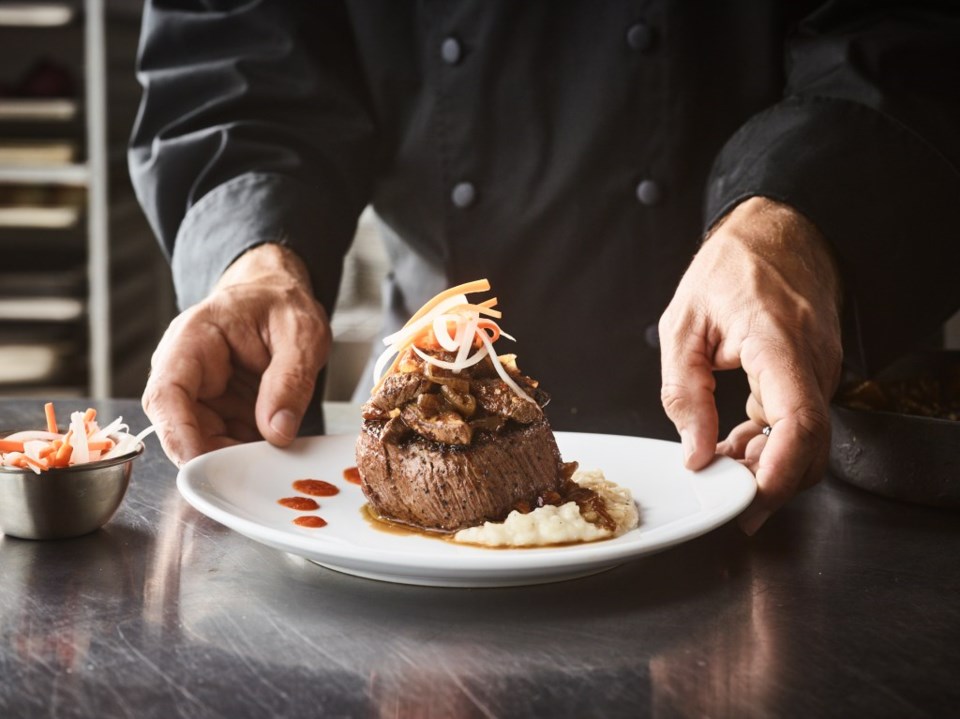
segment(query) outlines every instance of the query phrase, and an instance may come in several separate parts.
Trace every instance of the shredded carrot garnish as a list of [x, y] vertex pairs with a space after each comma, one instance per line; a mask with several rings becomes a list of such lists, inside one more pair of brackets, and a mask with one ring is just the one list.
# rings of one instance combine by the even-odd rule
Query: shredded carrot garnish
[[54, 442], [41, 449], [37, 455], [42, 459], [48, 457], [52, 455], [56, 456], [56, 454], [59, 448], [58, 444]]
[[493, 309], [485, 303], [472, 304], [470, 303], [466, 303], [452, 308], [449, 312], [454, 313], [460, 313], [472, 311], [498, 319], [502, 317], [502, 313], [498, 310]]
[[488, 336], [491, 342], [495, 342], [500, 337], [501, 333], [500, 327], [494, 322], [487, 320], [481, 319], [478, 323], [477, 327], [479, 331], [491, 330]]
[[[491, 330], [491, 342], [500, 337], [500, 331], [495, 322], [479, 316], [500, 318], [503, 313], [492, 308], [497, 304], [497, 298], [491, 298], [478, 303], [464, 302], [449, 308], [446, 313], [450, 316], [447, 326], [448, 335], [453, 324], [455, 334], [457, 326], [466, 322], [468, 317], [476, 317], [476, 328], [470, 337], [462, 337], [461, 341], [478, 348], [482, 343], [476, 333]], [[387, 350], [396, 353], [387, 369], [376, 378], [374, 393], [380, 388], [386, 377], [396, 372], [406, 351], [412, 347], [432, 351], [443, 349], [442, 345], [437, 338], [432, 326], [428, 325], [406, 335], [402, 342]], [[490, 290], [489, 281], [485, 278], [455, 286], [439, 293], [427, 302], [405, 323], [404, 328], [410, 327], [433, 312], [443, 303], [461, 296]]]
[[51, 463], [52, 465], [57, 467], [68, 466], [71, 458], [73, 449], [71, 444], [68, 442], [64, 442], [58, 450]]
[[0, 452], [24, 452], [24, 446], [22, 441], [0, 439]]
[[[475, 303], [466, 300], [464, 295], [491, 290], [488, 279], [481, 279], [444, 290], [424, 304], [406, 323], [402, 329], [384, 339], [387, 348], [375, 362], [373, 394], [379, 391], [387, 377], [403, 369], [404, 358], [409, 354], [416, 354], [421, 360], [456, 374], [489, 357], [498, 375], [513, 392], [523, 399], [534, 402], [504, 369], [493, 345], [501, 336], [511, 339], [494, 320], [502, 318], [502, 313], [495, 309], [498, 300], [494, 298]], [[451, 354], [447, 358], [435, 356], [441, 350]]]
[[22, 455], [22, 460], [24, 465], [28, 465], [34, 467], [38, 469], [47, 469], [49, 464], [43, 461], [36, 460], [26, 455]]
[[446, 299], [461, 294], [465, 295], [480, 292], [485, 292], [490, 290], [490, 285], [488, 280], [484, 278], [479, 280], [472, 281], [448, 289], [438, 294], [421, 307], [408, 321], [405, 326], [408, 326], [419, 319], [424, 316]]
[[54, 405], [52, 402], [47, 402], [44, 406], [47, 426], [47, 430], [50, 432], [57, 433], [58, 429], [55, 412]]
[[[67, 428], [63, 434], [58, 432], [54, 403], [48, 402], [43, 405], [45, 430], [26, 430], [0, 439], [0, 466], [27, 468], [37, 471], [69, 466], [127, 453], [134, 450], [138, 444], [153, 428], [149, 427], [134, 438], [120, 417], [102, 428], [96, 421], [97, 411], [93, 408], [71, 413]], [[80, 446], [81, 451], [75, 452], [75, 444]]]

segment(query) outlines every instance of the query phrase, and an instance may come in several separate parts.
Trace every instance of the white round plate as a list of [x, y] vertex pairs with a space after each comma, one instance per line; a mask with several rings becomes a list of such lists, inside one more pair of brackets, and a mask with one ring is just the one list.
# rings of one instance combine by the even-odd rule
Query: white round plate
[[[485, 549], [422, 536], [391, 533], [372, 527], [361, 511], [365, 501], [359, 486], [343, 480], [343, 470], [355, 465], [354, 453], [355, 435], [331, 435], [298, 439], [289, 449], [279, 449], [263, 442], [240, 445], [205, 454], [185, 464], [178, 475], [178, 489], [188, 502], [205, 515], [258, 542], [300, 556], [337, 571], [378, 580], [419, 585], [468, 587], [521, 585], [559, 581], [602, 571], [644, 554], [651, 553], [704, 534], [743, 511], [757, 491], [754, 477], [743, 465], [721, 456], [705, 469], [695, 473], [683, 468], [681, 447], [678, 443], [626, 436], [556, 432], [556, 438], [564, 461], [578, 461], [581, 469], [601, 469], [609, 480], [630, 488], [641, 512], [641, 526], [615, 539], [576, 545], [529, 549]], [[300, 514], [277, 503], [282, 498], [298, 495], [291, 483], [302, 478], [324, 479], [341, 489], [334, 497], [318, 498], [321, 508], [313, 512], [328, 522], [323, 528], [309, 529], [292, 523]]]

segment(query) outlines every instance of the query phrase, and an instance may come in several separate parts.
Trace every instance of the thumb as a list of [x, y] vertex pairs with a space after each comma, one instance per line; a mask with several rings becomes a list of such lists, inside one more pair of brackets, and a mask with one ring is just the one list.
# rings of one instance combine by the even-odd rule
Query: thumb
[[[719, 420], [714, 398], [715, 382], [712, 364], [700, 348], [689, 346], [689, 339], [686, 346], [674, 336], [661, 332], [661, 354], [662, 372], [661, 401], [667, 415], [678, 430], [683, 448], [685, 464], [689, 469], [699, 469], [707, 465], [715, 455], [719, 429]], [[691, 332], [685, 336], [690, 338], [696, 336]]]
[[313, 347], [305, 348], [293, 346], [280, 348], [273, 356], [261, 379], [256, 406], [256, 416], [257, 426], [262, 436], [270, 443], [279, 446], [287, 446], [295, 439], [307, 408], [313, 396], [319, 371], [326, 353], [316, 352]]
[[306, 333], [295, 331], [278, 333], [273, 337], [280, 340], [272, 343], [273, 353], [260, 381], [256, 410], [257, 428], [266, 440], [272, 444], [282, 447], [289, 445], [296, 437], [317, 385], [317, 376], [327, 357], [330, 347], [329, 334], [324, 327]]

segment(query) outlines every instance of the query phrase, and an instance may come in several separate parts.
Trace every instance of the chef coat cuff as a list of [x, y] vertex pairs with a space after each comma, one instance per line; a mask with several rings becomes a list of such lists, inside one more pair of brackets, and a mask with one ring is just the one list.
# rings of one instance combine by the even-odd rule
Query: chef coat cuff
[[206, 297], [223, 273], [237, 257], [256, 246], [273, 242], [289, 247], [303, 259], [309, 271], [314, 293], [328, 312], [332, 311], [342, 271], [342, 258], [349, 244], [355, 222], [334, 211], [335, 202], [319, 188], [309, 187], [291, 177], [270, 173], [247, 173], [214, 188], [189, 209], [179, 229], [171, 260], [172, 274], [179, 307], [185, 309]]
[[958, 255], [949, 232], [960, 192], [960, 172], [925, 139], [883, 113], [852, 101], [819, 98], [792, 98], [752, 118], [727, 143], [715, 163], [707, 188], [706, 219], [708, 229], [740, 202], [752, 196], [764, 196], [794, 207], [817, 226], [835, 250], [844, 285], [844, 353], [849, 369], [868, 376], [936, 333], [960, 302], [955, 263], [943, 260]]

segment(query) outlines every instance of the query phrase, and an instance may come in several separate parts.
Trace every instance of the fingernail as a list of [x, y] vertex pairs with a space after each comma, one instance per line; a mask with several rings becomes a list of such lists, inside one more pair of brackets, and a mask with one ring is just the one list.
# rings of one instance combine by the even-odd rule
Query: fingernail
[[688, 431], [684, 429], [680, 431], [680, 437], [685, 463], [688, 463], [694, 450], [692, 439]]
[[295, 438], [298, 428], [298, 423], [296, 418], [292, 412], [284, 409], [274, 414], [270, 421], [270, 428], [286, 439], [291, 440]]
[[739, 521], [740, 526], [743, 532], [749, 536], [753, 536], [771, 516], [772, 512], [766, 509], [757, 509], [751, 512], [749, 510], [742, 515]]

